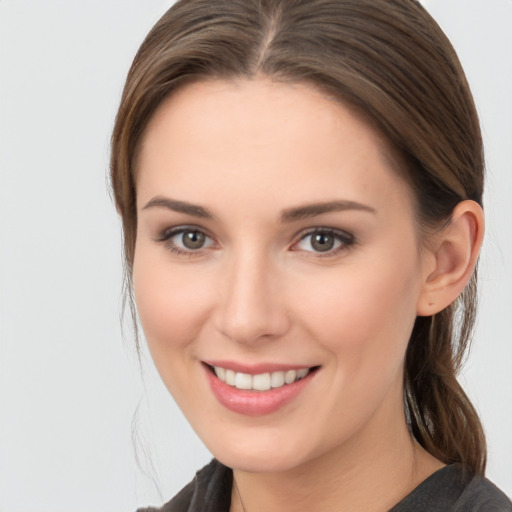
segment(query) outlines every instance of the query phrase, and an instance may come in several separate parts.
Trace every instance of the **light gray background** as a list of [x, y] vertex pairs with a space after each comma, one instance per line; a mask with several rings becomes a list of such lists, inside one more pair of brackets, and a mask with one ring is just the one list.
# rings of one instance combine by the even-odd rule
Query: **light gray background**
[[[129, 335], [123, 346], [118, 320], [121, 280], [119, 225], [104, 181], [108, 165], [109, 136], [126, 71], [142, 38], [171, 2], [159, 0], [81, 0], [0, 0], [0, 484], [0, 510], [4, 512], [34, 512], [131, 511], [138, 505], [161, 502], [175, 493], [210, 456], [187, 426], [146, 359], [143, 385]], [[474, 348], [462, 378], [482, 417], [490, 443], [488, 476], [512, 496], [512, 350], [510, 322], [512, 315], [512, 2], [508, 0], [432, 0], [424, 2], [456, 46], [473, 88], [485, 136], [488, 171], [486, 202], [488, 229], [481, 265], [481, 313]], [[132, 418], [138, 409], [137, 447], [143, 471], [138, 469], [132, 442]]]

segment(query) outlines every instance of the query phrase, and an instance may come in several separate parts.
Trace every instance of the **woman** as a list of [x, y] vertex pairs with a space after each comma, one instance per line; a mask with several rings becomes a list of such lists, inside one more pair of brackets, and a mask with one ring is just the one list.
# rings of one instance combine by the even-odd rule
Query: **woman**
[[128, 284], [154, 361], [167, 388], [216, 459], [161, 510], [255, 511], [322, 510], [512, 510], [512, 503], [484, 477], [486, 453], [484, 435], [477, 414], [455, 378], [475, 321], [476, 265], [484, 228], [482, 208], [483, 156], [478, 119], [464, 74], [449, 41], [422, 7], [412, 0], [227, 0], [223, 1], [189, 0], [176, 3], [154, 27], [142, 45], [129, 72], [113, 134], [111, 172], [116, 201], [123, 223]]

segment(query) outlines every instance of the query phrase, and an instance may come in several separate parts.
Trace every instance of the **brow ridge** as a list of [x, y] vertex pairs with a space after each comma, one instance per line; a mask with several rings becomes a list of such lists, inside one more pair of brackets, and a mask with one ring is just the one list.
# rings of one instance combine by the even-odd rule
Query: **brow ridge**
[[[369, 206], [354, 201], [346, 200], [335, 200], [326, 202], [313, 203], [301, 206], [289, 208], [282, 211], [281, 216], [281, 222], [285, 223], [292, 222], [333, 212], [351, 210], [364, 211], [375, 214], [376, 210]], [[143, 210], [154, 208], [165, 208], [177, 212], [182, 213], [200, 218], [210, 219], [214, 219], [214, 215], [207, 209], [201, 206], [191, 203], [160, 196], [156, 196], [143, 206]]]
[[369, 206], [354, 201], [346, 200], [336, 200], [326, 202], [314, 203], [302, 206], [290, 208], [283, 211], [281, 215], [281, 220], [283, 223], [296, 221], [328, 213], [341, 211], [352, 210], [363, 211], [375, 214], [376, 210]]
[[156, 196], [146, 203], [142, 209], [144, 210], [152, 208], [165, 208], [177, 212], [201, 218], [212, 219], [214, 218], [213, 214], [207, 209], [201, 206], [193, 204], [188, 202], [175, 200], [173, 199], [160, 196]]

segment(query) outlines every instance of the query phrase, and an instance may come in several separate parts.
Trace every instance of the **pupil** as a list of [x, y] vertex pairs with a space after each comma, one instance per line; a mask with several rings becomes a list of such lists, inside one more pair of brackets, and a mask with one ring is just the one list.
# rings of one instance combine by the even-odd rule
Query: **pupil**
[[205, 239], [205, 235], [198, 231], [188, 231], [183, 234], [183, 242], [184, 246], [190, 249], [196, 249], [201, 248], [204, 244]]
[[334, 245], [334, 238], [332, 235], [324, 233], [318, 233], [313, 236], [312, 242], [312, 246], [315, 250], [320, 252], [324, 252], [328, 251], [332, 249]]

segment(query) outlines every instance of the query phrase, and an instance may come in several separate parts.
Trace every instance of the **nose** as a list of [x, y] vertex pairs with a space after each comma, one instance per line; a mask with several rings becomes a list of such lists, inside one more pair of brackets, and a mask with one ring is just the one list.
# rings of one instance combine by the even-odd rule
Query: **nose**
[[216, 316], [216, 327], [225, 336], [238, 343], [249, 345], [275, 339], [283, 335], [289, 329], [289, 321], [284, 301], [284, 295], [282, 285], [282, 274], [277, 265], [272, 263], [265, 254], [259, 254], [254, 250], [246, 250], [244, 253], [230, 259], [223, 274], [219, 276], [220, 285]]

